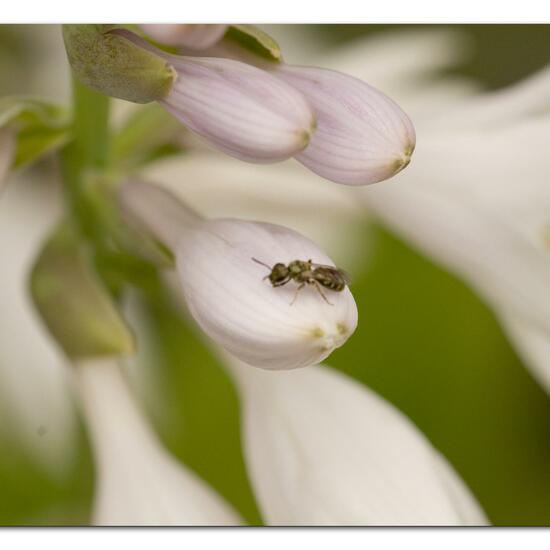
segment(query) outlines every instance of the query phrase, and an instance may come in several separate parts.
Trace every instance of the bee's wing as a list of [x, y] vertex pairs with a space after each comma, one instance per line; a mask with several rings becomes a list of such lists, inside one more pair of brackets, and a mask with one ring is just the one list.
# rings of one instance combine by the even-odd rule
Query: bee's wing
[[346, 285], [350, 286], [352, 282], [352, 278], [351, 278], [350, 274], [342, 269], [338, 268], [338, 270], [340, 274], [343, 278], [346, 284]]
[[350, 274], [348, 273], [344, 270], [340, 268], [330, 265], [325, 264], [311, 263], [312, 267], [319, 267], [326, 268], [337, 271], [342, 277], [347, 285], [351, 285], [351, 281], [352, 281]]

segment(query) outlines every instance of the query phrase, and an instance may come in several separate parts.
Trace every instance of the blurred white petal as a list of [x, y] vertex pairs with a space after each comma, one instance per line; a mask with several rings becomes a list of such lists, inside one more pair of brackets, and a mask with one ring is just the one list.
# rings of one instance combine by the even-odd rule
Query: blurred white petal
[[407, 166], [415, 146], [415, 132], [411, 121], [398, 105], [382, 93], [364, 82], [343, 73], [314, 67], [292, 66], [281, 64], [272, 73], [302, 92], [314, 110], [317, 120], [317, 127], [306, 148], [295, 155], [296, 159], [318, 175], [338, 183], [353, 185], [364, 185], [381, 181], [389, 178]]
[[161, 43], [177, 46], [180, 46], [196, 50], [202, 50], [211, 47], [222, 38], [229, 25], [215, 24], [140, 24], [140, 27], [153, 39]]
[[484, 128], [500, 127], [520, 123], [522, 119], [550, 112], [550, 67], [546, 67], [515, 84], [492, 92], [479, 93], [469, 99], [468, 103], [440, 118], [436, 123], [433, 132], [437, 129], [444, 132], [456, 131], [462, 129], [470, 132], [478, 128], [481, 132]]
[[308, 143], [315, 124], [314, 114], [302, 95], [292, 87], [262, 70], [240, 62], [228, 59], [167, 56], [167, 61], [175, 67], [178, 76], [169, 95], [160, 102], [163, 106], [189, 128], [219, 149], [242, 160], [260, 163], [274, 162], [286, 159], [303, 149]]
[[194, 474], [163, 449], [133, 400], [128, 385], [116, 361], [112, 359], [100, 359], [81, 362], [75, 366], [75, 375], [82, 402], [84, 416], [89, 430], [96, 467], [96, 493], [94, 507], [93, 523], [97, 525], [145, 525], [156, 526], [191, 525], [239, 525], [241, 521], [232, 509], [216, 493]]
[[269, 372], [248, 369], [240, 363], [229, 359], [243, 402], [243, 431], [245, 455], [252, 483], [265, 520], [272, 525], [485, 525], [487, 521], [481, 509], [464, 484], [449, 465], [410, 421], [390, 404], [354, 380], [326, 367], [318, 366], [291, 372]]
[[360, 227], [365, 214], [364, 205], [344, 187], [334, 185], [306, 171], [295, 162], [282, 163], [268, 166], [245, 164], [221, 154], [194, 153], [153, 164], [145, 173], [144, 177], [168, 189], [185, 203], [193, 205], [209, 218], [229, 217], [247, 219], [258, 219], [291, 227], [299, 232], [310, 236], [325, 249], [334, 251], [336, 260], [345, 259], [348, 268], [363, 259], [364, 234]]
[[454, 67], [467, 60], [471, 52], [471, 46], [466, 35], [455, 29], [413, 29], [409, 28], [386, 31], [364, 38], [356, 39], [318, 55], [316, 62], [320, 65], [352, 75], [385, 92], [405, 110], [414, 122], [418, 134], [429, 121], [441, 114], [447, 115], [458, 105], [464, 103], [479, 89], [479, 85], [462, 76], [439, 76], [437, 72]]
[[0, 389], [0, 410], [5, 420], [0, 423], [0, 430], [5, 431], [27, 447], [37, 461], [47, 466], [54, 472], [61, 474], [72, 457], [72, 448], [75, 426], [74, 411], [67, 386], [67, 375], [65, 361], [60, 351], [45, 330], [32, 305], [27, 289], [27, 275], [42, 242], [57, 217], [59, 209], [55, 189], [47, 178], [38, 178], [35, 173], [28, 171], [18, 176], [12, 176], [13, 180], [3, 191], [0, 197], [0, 255], [3, 259], [0, 271]]
[[547, 136], [550, 131], [550, 118], [546, 117], [484, 132], [475, 131], [453, 135], [435, 133], [424, 138], [411, 167], [393, 182], [363, 190], [366, 202], [391, 228], [469, 282], [497, 308], [516, 314], [550, 332], [550, 295], [547, 290], [550, 279], [550, 256], [545, 238], [550, 219], [550, 188], [548, 181], [549, 172], [546, 160]]
[[401, 28], [373, 34], [365, 38], [357, 38], [318, 56], [318, 63], [322, 63], [323, 67], [341, 71], [367, 81], [378, 87], [385, 88], [390, 82], [396, 82], [401, 79], [416, 80], [427, 75], [432, 75], [437, 71], [455, 66], [468, 59], [471, 49], [467, 35], [458, 30], [437, 28], [427, 29]]

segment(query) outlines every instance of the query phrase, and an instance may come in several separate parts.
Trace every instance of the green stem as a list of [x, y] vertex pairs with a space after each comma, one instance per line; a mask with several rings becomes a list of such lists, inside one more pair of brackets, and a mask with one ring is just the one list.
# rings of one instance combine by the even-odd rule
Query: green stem
[[68, 205], [73, 222], [82, 235], [90, 239], [94, 239], [96, 230], [95, 215], [90, 193], [89, 184], [93, 177], [101, 173], [107, 165], [109, 149], [109, 98], [83, 85], [73, 77], [73, 97], [74, 107], [73, 130], [73, 140], [63, 151], [61, 156], [63, 177]]
[[109, 137], [108, 121], [109, 117], [109, 97], [95, 91], [80, 83], [77, 79], [73, 78], [74, 116], [74, 122], [75, 142], [78, 146], [81, 157], [87, 167], [101, 169], [105, 167], [108, 159]]

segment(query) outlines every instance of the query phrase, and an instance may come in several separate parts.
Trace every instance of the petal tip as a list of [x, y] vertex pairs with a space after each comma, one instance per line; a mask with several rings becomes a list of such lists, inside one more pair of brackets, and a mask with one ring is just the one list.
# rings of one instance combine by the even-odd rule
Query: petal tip
[[406, 168], [410, 164], [411, 160], [415, 147], [415, 143], [409, 143], [404, 149], [402, 155], [395, 159], [391, 164], [392, 170], [390, 177], [400, 172]]
[[336, 323], [328, 329], [316, 326], [309, 332], [309, 336], [314, 340], [319, 350], [324, 353], [329, 354], [335, 349], [342, 346], [352, 334], [353, 330], [350, 330], [347, 323], [342, 321]]

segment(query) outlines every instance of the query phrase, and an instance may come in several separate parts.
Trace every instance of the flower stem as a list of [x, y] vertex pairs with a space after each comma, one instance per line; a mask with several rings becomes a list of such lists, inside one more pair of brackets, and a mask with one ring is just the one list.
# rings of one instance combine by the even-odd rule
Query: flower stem
[[74, 138], [68, 146], [62, 151], [62, 169], [68, 205], [75, 228], [79, 230], [83, 237], [93, 240], [97, 232], [94, 199], [93, 179], [101, 174], [107, 165], [109, 149], [109, 98], [83, 85], [73, 77], [73, 99], [74, 105], [73, 134]]

